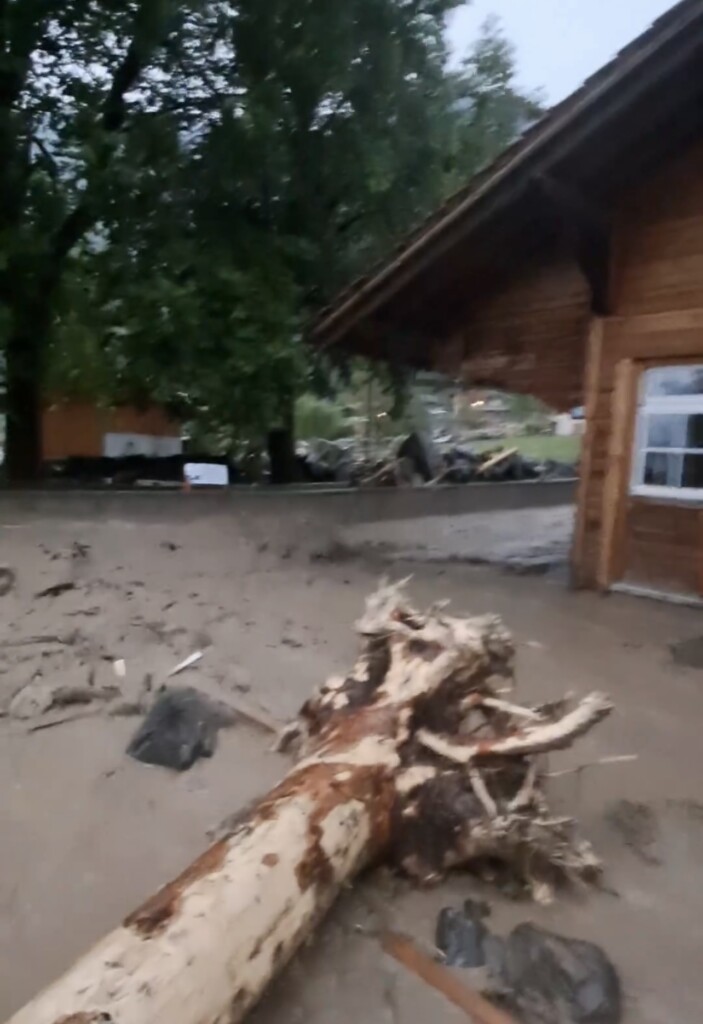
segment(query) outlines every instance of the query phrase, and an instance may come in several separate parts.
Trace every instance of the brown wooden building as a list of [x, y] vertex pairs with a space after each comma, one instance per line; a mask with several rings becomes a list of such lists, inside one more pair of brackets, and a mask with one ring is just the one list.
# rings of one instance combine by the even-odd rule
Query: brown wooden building
[[166, 456], [181, 453], [181, 426], [169, 416], [162, 407], [151, 404], [141, 409], [131, 406], [101, 407], [92, 402], [70, 401], [56, 401], [44, 408], [42, 416], [42, 455], [45, 462], [58, 461], [74, 456], [100, 457], [105, 455], [115, 457], [127, 454], [141, 454], [151, 456]]
[[684, 0], [523, 136], [501, 158], [454, 197], [398, 249], [392, 260], [349, 288], [315, 323], [312, 341], [462, 376], [466, 384], [534, 394], [561, 411], [584, 404], [587, 418], [573, 555], [574, 578], [579, 585], [608, 589], [615, 586], [676, 596], [703, 597], [703, 0]]

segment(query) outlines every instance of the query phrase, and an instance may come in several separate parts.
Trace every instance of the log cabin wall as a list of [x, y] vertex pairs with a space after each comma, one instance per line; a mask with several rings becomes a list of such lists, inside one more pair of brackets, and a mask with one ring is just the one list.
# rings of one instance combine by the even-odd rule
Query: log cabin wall
[[532, 265], [480, 302], [473, 301], [461, 327], [450, 341], [439, 346], [434, 361], [436, 368], [455, 374], [459, 368], [466, 385], [487, 386], [511, 392], [536, 396], [556, 410], [564, 411], [582, 403], [583, 361], [590, 316], [588, 287], [574, 260], [564, 255], [554, 255], [546, 260], [538, 256]]
[[181, 434], [180, 425], [172, 420], [161, 407], [153, 405], [141, 410], [131, 406], [120, 406], [112, 408], [101, 408], [90, 402], [70, 401], [63, 402], [59, 401], [45, 408], [42, 417], [42, 452], [44, 460], [53, 461], [75, 456], [98, 457], [104, 455], [104, 437], [106, 433], [140, 434], [154, 437], [179, 439]]
[[630, 490], [634, 425], [640, 374], [651, 366], [703, 361], [703, 145], [698, 145], [622, 200], [617, 210], [613, 243], [612, 305], [614, 316], [595, 325], [591, 332], [586, 377], [586, 407], [590, 414], [585, 441], [579, 511], [574, 550], [575, 578], [579, 584], [606, 589], [619, 581], [642, 588], [681, 595], [703, 596], [703, 504], [631, 495]]

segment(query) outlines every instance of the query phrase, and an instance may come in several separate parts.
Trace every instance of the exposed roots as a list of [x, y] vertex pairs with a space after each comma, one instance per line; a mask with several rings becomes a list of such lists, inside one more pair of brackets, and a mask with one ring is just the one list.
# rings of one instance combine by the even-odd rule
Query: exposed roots
[[542, 756], [546, 752], [565, 749], [609, 714], [613, 705], [607, 696], [594, 692], [572, 706], [568, 699], [539, 707], [525, 707], [501, 696], [512, 688], [514, 650], [511, 637], [498, 617], [450, 617], [439, 604], [422, 613], [408, 604], [404, 582], [384, 585], [367, 599], [366, 610], [356, 625], [361, 638], [361, 653], [350, 676], [329, 679], [304, 705], [297, 720], [285, 731], [285, 742], [296, 742], [303, 762], [384, 763], [394, 777], [396, 797], [390, 855], [406, 873], [424, 883], [439, 880], [450, 868], [465, 867], [502, 874], [540, 900], [547, 902], [559, 881], [592, 880], [600, 870], [600, 863], [588, 843], [579, 838], [574, 820], [552, 814], [543, 787]]

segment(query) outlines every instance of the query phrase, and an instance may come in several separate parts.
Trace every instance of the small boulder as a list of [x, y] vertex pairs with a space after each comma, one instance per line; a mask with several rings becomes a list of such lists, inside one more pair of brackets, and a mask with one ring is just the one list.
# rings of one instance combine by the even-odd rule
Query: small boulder
[[528, 922], [516, 927], [498, 951], [495, 947], [501, 941], [494, 938], [488, 961], [499, 991], [508, 1004], [526, 1024], [619, 1024], [622, 1014], [622, 997], [619, 977], [614, 966], [601, 948], [589, 942], [563, 937]]
[[192, 688], [174, 689], [166, 691], [159, 696], [127, 747], [127, 753], [135, 759], [147, 764], [162, 766], [179, 771], [186, 771], [200, 758], [211, 757], [215, 751], [219, 727], [232, 724], [235, 718], [234, 714], [226, 711], [224, 707]]

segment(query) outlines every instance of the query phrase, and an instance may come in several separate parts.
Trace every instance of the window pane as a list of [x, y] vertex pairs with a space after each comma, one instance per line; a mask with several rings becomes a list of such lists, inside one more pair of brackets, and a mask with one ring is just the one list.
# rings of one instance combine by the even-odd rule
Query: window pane
[[647, 370], [645, 380], [647, 397], [654, 397], [692, 395], [703, 395], [703, 366], [672, 366]]
[[647, 420], [647, 437], [645, 447], [654, 448], [665, 448], [674, 447], [683, 448], [687, 447], [686, 441], [689, 417], [685, 415], [648, 415]]
[[645, 459], [644, 476], [644, 484], [658, 486], [681, 487], [682, 467], [684, 456], [675, 454], [648, 452]]
[[689, 417], [688, 421], [687, 440], [686, 447], [703, 449], [703, 414], [698, 415], [693, 415]]
[[649, 414], [647, 418], [646, 448], [703, 448], [703, 414], [694, 415], [680, 414]]
[[688, 454], [684, 458], [682, 486], [692, 488], [699, 488], [703, 489], [703, 455], [699, 454]]

